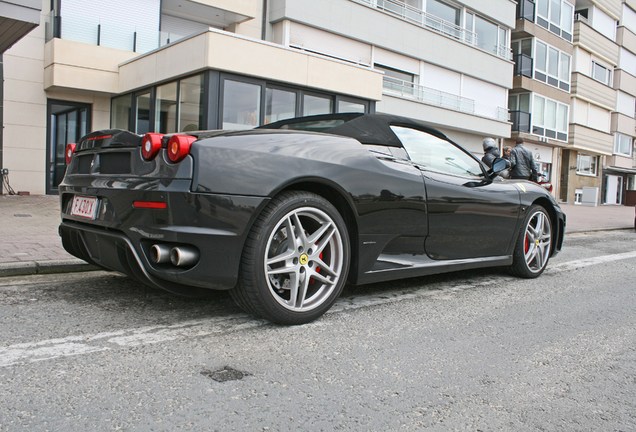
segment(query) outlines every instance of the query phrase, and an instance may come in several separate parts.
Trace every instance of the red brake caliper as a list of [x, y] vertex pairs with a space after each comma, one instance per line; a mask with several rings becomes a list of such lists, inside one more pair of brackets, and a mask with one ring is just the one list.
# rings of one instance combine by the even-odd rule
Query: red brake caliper
[[529, 241], [528, 236], [526, 233], [524, 240], [524, 252], [527, 253], [529, 249]]
[[[319, 273], [321, 269], [320, 267], [316, 267], [315, 272], [318, 273]], [[319, 257], [322, 261], [323, 257], [323, 252], [321, 252], [319, 256]], [[311, 285], [314, 281], [313, 277], [312, 279], [311, 277], [309, 282]]]

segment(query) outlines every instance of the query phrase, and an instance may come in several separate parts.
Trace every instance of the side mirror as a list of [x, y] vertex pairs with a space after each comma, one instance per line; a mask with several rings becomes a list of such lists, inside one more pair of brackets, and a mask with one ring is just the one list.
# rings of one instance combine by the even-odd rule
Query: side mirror
[[508, 168], [509, 168], [509, 161], [505, 159], [501, 158], [495, 158], [489, 171], [488, 172], [490, 178], [494, 178], [495, 177], [501, 172]]

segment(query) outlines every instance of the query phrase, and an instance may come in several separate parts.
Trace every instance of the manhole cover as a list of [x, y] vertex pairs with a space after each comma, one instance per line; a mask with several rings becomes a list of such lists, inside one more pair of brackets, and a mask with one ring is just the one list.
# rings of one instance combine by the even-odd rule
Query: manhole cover
[[223, 382], [235, 380], [239, 380], [252, 374], [234, 369], [226, 365], [224, 368], [217, 370], [213, 371], [207, 370], [202, 370], [201, 374], [210, 378], [218, 382]]

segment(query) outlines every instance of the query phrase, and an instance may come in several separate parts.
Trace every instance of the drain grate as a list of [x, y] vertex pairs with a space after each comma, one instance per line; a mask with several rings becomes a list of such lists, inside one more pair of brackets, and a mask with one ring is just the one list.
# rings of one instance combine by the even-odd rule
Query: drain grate
[[22, 217], [20, 218], [32, 217], [32, 215], [30, 214], [22, 214], [18, 213], [13, 215], [15, 216], [13, 217]]
[[201, 371], [201, 374], [210, 378], [218, 382], [223, 382], [236, 380], [240, 380], [245, 377], [251, 375], [250, 373], [237, 370], [227, 366], [220, 369], [214, 371], [206, 370]]

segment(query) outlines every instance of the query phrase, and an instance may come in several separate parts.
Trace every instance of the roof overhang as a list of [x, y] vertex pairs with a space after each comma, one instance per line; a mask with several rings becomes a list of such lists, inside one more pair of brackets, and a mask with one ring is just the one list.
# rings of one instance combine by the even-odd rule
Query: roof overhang
[[34, 28], [40, 24], [40, 15], [42, 2], [39, 0], [11, 0], [11, 2], [0, 0], [0, 54], [2, 54]]
[[608, 172], [613, 172], [627, 174], [635, 174], [636, 176], [636, 168], [631, 168], [615, 167], [609, 166], [611, 167], [606, 167], [605, 166], [604, 171]]

